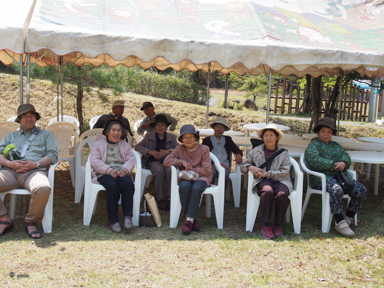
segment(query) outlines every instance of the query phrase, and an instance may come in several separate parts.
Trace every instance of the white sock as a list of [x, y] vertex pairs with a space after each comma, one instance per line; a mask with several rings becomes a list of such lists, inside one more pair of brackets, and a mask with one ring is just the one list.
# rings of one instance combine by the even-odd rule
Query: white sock
[[194, 218], [190, 217], [187, 217], [186, 221], [190, 221], [192, 224], [194, 222]]

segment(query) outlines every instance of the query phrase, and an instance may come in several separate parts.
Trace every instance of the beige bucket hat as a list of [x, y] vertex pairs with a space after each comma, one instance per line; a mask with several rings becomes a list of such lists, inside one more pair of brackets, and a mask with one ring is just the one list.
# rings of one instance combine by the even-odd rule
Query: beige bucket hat
[[282, 139], [284, 135], [282, 131], [278, 129], [277, 125], [273, 123], [268, 123], [270, 124], [267, 124], [264, 128], [257, 130], [257, 134], [261, 139], [261, 136], [264, 130], [272, 130], [276, 131], [279, 135], [278, 141]]
[[224, 118], [220, 116], [216, 118], [210, 126], [213, 129], [215, 125], [216, 124], [220, 124], [225, 126], [225, 131], [231, 130], [230, 129], [230, 127], [228, 126], [226, 121], [225, 118]]

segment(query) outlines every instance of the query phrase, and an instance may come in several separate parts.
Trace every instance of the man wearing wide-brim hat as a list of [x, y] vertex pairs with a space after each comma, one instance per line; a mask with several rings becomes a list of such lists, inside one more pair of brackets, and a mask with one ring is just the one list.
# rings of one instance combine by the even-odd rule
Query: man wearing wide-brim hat
[[[165, 210], [170, 208], [171, 184], [171, 167], [165, 168], [163, 164], [165, 157], [171, 153], [178, 144], [176, 134], [166, 132], [167, 127], [171, 124], [167, 119], [165, 115], [157, 114], [154, 121], [151, 125], [155, 128], [155, 132], [146, 133], [142, 141], [140, 141], [134, 149], [142, 154], [142, 165], [148, 168], [151, 172], [154, 179], [156, 199], [157, 200], [159, 209]], [[165, 189], [164, 180], [166, 180], [167, 186], [167, 199], [165, 196], [166, 191]]]
[[124, 100], [117, 100], [112, 103], [112, 112], [108, 114], [103, 114], [98, 120], [93, 127], [94, 129], [97, 128], [104, 128], [106, 122], [111, 119], [121, 119], [124, 124], [124, 128], [130, 136], [133, 136], [128, 119], [127, 118], [123, 116], [125, 105], [125, 104]]
[[[31, 192], [31, 198], [28, 211], [25, 217], [27, 235], [34, 239], [41, 238], [42, 234], [37, 228], [37, 222], [41, 221], [44, 215], [45, 207], [48, 201], [51, 191], [48, 179], [48, 169], [51, 164], [57, 163], [58, 159], [58, 152], [55, 136], [50, 132], [36, 127], [36, 122], [41, 118], [39, 113], [37, 113], [33, 105], [29, 104], [23, 104], [18, 107], [18, 113], [15, 122], [20, 123], [20, 130], [6, 134], [0, 144], [0, 164], [3, 168], [0, 172], [0, 192], [4, 192], [21, 187]], [[0, 236], [10, 231], [13, 227], [13, 220], [7, 215], [7, 211], [0, 198]]]
[[[224, 117], [219, 116], [212, 122], [210, 126], [214, 131], [214, 135], [204, 138], [202, 144], [208, 146], [213, 154], [219, 159], [220, 163], [225, 169], [225, 190], [229, 182], [229, 176], [231, 168], [230, 160], [232, 157], [231, 153], [235, 154], [235, 160], [237, 164], [241, 164], [243, 159], [242, 158], [243, 154], [239, 147], [235, 144], [230, 136], [225, 136], [222, 134], [226, 131], [231, 130], [227, 123]], [[213, 177], [211, 185], [213, 184], [218, 176], [218, 172], [213, 164], [212, 167]]]
[[170, 131], [174, 131], [178, 122], [178, 120], [170, 115], [166, 113], [162, 112], [157, 113], [152, 103], [147, 101], [143, 103], [141, 109], [140, 107], [141, 112], [142, 110], [146, 116], [142, 121], [139, 126], [137, 132], [139, 135], [143, 135], [145, 131], [146, 133], [155, 131], [154, 128], [153, 124], [155, 120], [156, 115], [160, 114], [166, 116], [168, 122], [170, 123], [169, 128]]

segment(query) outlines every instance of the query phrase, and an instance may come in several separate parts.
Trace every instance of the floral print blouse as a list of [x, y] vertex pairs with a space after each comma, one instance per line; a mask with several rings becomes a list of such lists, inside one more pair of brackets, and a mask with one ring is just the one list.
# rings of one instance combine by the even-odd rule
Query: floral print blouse
[[[346, 170], [351, 164], [351, 160], [349, 155], [340, 144], [331, 140], [327, 143], [323, 142], [316, 137], [312, 139], [305, 151], [305, 158], [309, 169], [315, 171], [322, 173], [326, 175], [326, 181], [331, 179], [336, 175], [335, 164], [337, 162], [344, 162], [346, 165], [346, 169], [343, 170], [346, 175]], [[310, 178], [310, 184], [312, 188], [317, 184], [321, 182], [321, 178], [311, 175]]]

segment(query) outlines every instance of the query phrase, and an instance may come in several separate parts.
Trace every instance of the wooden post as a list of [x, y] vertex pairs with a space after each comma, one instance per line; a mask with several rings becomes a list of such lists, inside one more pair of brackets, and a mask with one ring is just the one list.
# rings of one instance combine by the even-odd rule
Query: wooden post
[[293, 90], [293, 81], [290, 81], [290, 86], [289, 97], [288, 112], [290, 115], [292, 112], [292, 106]]
[[300, 94], [301, 96], [300, 86], [301, 85], [297, 84], [297, 88], [296, 92], [297, 90], [296, 94], [297, 92], [296, 97], [296, 103], [295, 112], [297, 113], [299, 111], [300, 103], [299, 104], [300, 100]]
[[282, 91], [282, 101], [281, 110], [281, 114], [284, 114], [285, 99], [286, 83], [286, 79], [284, 79]]
[[278, 97], [279, 83], [280, 82], [276, 81], [276, 87], [275, 98], [274, 113], [277, 113], [278, 103]]

